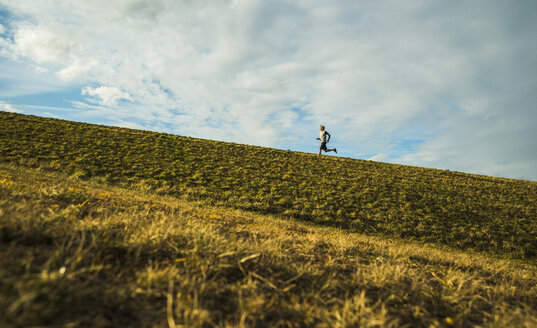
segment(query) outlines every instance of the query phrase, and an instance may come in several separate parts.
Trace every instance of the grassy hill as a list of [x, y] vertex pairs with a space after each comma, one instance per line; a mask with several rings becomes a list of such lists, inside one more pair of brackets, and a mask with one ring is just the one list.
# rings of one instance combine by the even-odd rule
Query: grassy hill
[[177, 198], [80, 179], [75, 176], [0, 164], [0, 327], [11, 327], [341, 327], [537, 327], [537, 267], [518, 260], [495, 259], [484, 255], [441, 249], [414, 242], [381, 239], [340, 229], [297, 222], [273, 216], [188, 202]]
[[319, 158], [313, 154], [301, 153], [128, 129], [102, 126], [0, 112], [0, 161], [30, 167], [35, 167], [126, 187], [135, 187], [206, 204], [228, 207], [343, 228], [358, 232], [441, 244], [456, 248], [482, 251], [535, 261], [537, 257], [537, 182], [496, 178], [455, 172], [327, 156]]
[[0, 112], [0, 327], [56, 326], [231, 327], [510, 327], [537, 327], [537, 182], [503, 179], [437, 170], [293, 152]]

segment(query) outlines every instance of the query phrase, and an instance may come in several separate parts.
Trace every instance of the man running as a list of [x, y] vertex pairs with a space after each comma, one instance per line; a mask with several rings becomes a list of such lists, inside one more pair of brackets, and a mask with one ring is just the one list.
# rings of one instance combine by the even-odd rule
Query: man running
[[337, 155], [337, 150], [336, 148], [332, 149], [327, 149], [326, 145], [330, 140], [331, 135], [326, 131], [324, 126], [322, 125], [320, 125], [320, 137], [316, 139], [322, 141], [319, 149], [318, 156], [321, 156], [321, 151], [323, 150], [326, 152], [334, 151]]

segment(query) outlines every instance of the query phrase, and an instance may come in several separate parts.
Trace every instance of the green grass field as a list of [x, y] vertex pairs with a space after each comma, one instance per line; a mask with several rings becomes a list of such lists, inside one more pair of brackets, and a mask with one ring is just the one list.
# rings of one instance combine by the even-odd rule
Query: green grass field
[[318, 158], [314, 155], [133, 130], [99, 126], [0, 112], [0, 327], [50, 326], [233, 327], [537, 327], [537, 183], [334, 157]]

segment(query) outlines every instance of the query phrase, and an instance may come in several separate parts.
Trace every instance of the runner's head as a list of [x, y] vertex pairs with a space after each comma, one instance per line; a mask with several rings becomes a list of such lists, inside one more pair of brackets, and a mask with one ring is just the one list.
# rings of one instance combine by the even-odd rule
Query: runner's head
[[325, 127], [326, 126], [320, 125], [320, 130], [323, 131], [324, 131]]

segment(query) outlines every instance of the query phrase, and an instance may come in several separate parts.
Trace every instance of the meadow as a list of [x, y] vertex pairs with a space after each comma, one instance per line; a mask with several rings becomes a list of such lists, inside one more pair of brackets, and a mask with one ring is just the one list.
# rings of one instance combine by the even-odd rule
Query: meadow
[[328, 156], [319, 158], [312, 154], [192, 138], [154, 132], [102, 126], [9, 113], [0, 112], [0, 162], [75, 176], [81, 179], [97, 179], [101, 182], [127, 188], [136, 188], [207, 205], [244, 210], [261, 214], [272, 214], [282, 218], [341, 228], [370, 235], [419, 241], [535, 262], [537, 255], [537, 182], [498, 178], [447, 171]]
[[156, 194], [150, 189], [116, 186], [94, 179], [82, 179], [78, 176], [0, 163], [0, 327], [331, 327], [537, 327], [537, 267], [520, 260], [500, 259], [486, 255], [401, 240], [381, 238], [277, 216], [187, 201], [173, 196]]
[[337, 157], [319, 157], [315, 155], [128, 129], [87, 124], [0, 112], [0, 327], [166, 327], [537, 327], [537, 183]]

